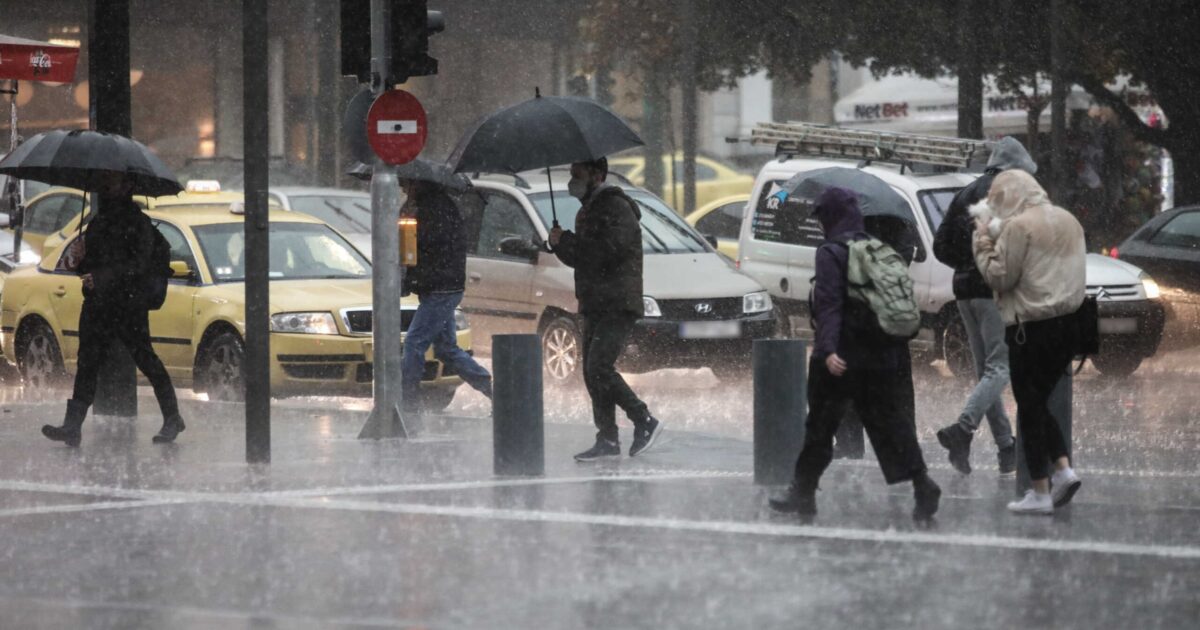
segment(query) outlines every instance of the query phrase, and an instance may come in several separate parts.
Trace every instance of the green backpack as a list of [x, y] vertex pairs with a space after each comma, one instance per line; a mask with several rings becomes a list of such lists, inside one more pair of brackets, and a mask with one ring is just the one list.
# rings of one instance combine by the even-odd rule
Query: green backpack
[[890, 246], [875, 238], [842, 242], [848, 248], [847, 283], [847, 323], [854, 331], [880, 342], [905, 342], [915, 337], [920, 329], [920, 315], [906, 261]]

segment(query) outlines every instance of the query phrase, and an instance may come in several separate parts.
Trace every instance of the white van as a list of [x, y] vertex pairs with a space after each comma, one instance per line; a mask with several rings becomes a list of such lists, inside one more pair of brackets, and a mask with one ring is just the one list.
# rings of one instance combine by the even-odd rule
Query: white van
[[758, 281], [770, 292], [778, 308], [783, 309], [792, 336], [809, 335], [807, 300], [814, 271], [816, 249], [824, 239], [816, 219], [805, 218], [797, 230], [778, 230], [772, 196], [784, 182], [799, 173], [830, 167], [858, 168], [881, 179], [907, 200], [914, 211], [911, 220], [918, 232], [919, 242], [910, 269], [916, 294], [923, 313], [922, 331], [912, 345], [915, 351], [932, 353], [940, 350], [941, 332], [956, 314], [951, 285], [953, 270], [934, 259], [930, 246], [934, 233], [956, 192], [974, 179], [975, 175], [963, 173], [920, 174], [894, 164], [876, 164], [861, 166], [856, 161], [819, 158], [794, 158], [785, 154], [767, 163], [759, 173], [740, 230], [738, 263], [740, 270]]

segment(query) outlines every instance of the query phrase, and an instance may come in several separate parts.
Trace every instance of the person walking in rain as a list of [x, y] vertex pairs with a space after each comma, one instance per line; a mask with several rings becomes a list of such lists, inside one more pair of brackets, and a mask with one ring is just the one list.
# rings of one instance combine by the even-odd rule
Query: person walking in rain
[[[1020, 500], [1008, 504], [1008, 509], [1019, 514], [1052, 514], [1054, 509], [1068, 504], [1082, 484], [1070, 465], [1068, 445], [1047, 405], [1052, 392], [1069, 367], [1080, 339], [1075, 313], [1086, 298], [1086, 251], [1083, 228], [1071, 213], [1051, 204], [1047, 194], [1031, 175], [1018, 169], [996, 175], [986, 201], [971, 208], [977, 218], [974, 240], [975, 259], [985, 282], [996, 292], [996, 301], [1006, 326], [1006, 341], [1009, 348], [1013, 391], [1017, 404], [1018, 426], [1033, 485]], [[1051, 463], [1055, 470], [1052, 476], [1047, 473]]]
[[488, 398], [492, 399], [492, 379], [490, 373], [457, 344], [456, 310], [463, 298], [465, 287], [467, 244], [466, 224], [459, 207], [441, 185], [411, 179], [404, 186], [410, 208], [414, 206], [417, 223], [417, 265], [404, 275], [407, 289], [418, 296], [420, 303], [406, 332], [402, 361], [402, 387], [405, 410], [411, 414], [421, 414], [420, 382], [424, 369], [426, 353], [432, 344], [435, 357], [472, 387]]
[[853, 404], [873, 446], [887, 484], [912, 481], [915, 501], [913, 519], [922, 523], [932, 518], [938, 509], [941, 490], [929, 476], [916, 435], [911, 360], [904, 340], [875, 341], [850, 329], [851, 305], [847, 294], [849, 258], [848, 243], [868, 238], [856, 195], [850, 190], [833, 187], [826, 189], [816, 200], [814, 215], [821, 225], [825, 240], [816, 252], [815, 281], [811, 298], [811, 310], [815, 325], [815, 342], [808, 370], [808, 414], [804, 443], [796, 464], [793, 480], [785, 495], [769, 500], [770, 506], [778, 512], [797, 513], [807, 521], [817, 515], [816, 494], [821, 476], [832, 461], [834, 437], [848, 404]]
[[632, 457], [644, 453], [656, 443], [664, 428], [622, 378], [615, 366], [635, 323], [643, 314], [643, 257], [640, 212], [637, 205], [621, 188], [607, 183], [607, 159], [572, 163], [569, 193], [583, 203], [576, 217], [575, 231], [565, 231], [556, 225], [549, 234], [550, 243], [559, 260], [574, 269], [575, 290], [583, 323], [582, 332], [583, 376], [592, 404], [597, 436], [593, 447], [574, 456], [577, 461], [587, 462], [621, 455], [615, 411], [619, 406], [634, 424], [634, 437], [628, 454]]
[[47, 438], [74, 446], [81, 444], [81, 426], [95, 397], [99, 373], [115, 338], [125, 346], [137, 367], [151, 383], [164, 420], [161, 430], [151, 439], [155, 443], [172, 443], [185, 428], [171, 379], [152, 346], [149, 324], [152, 276], [163, 280], [170, 275], [170, 270], [153, 268], [157, 264], [167, 265], [156, 256], [161, 236], [150, 220], [132, 200], [130, 184], [118, 173], [106, 179], [99, 192], [98, 212], [82, 236], [73, 243], [67, 259], [77, 264], [72, 270], [80, 274], [84, 297], [79, 323], [79, 351], [72, 398], [68, 402], [62, 426], [43, 425], [42, 432]]
[[1009, 381], [1009, 351], [1004, 339], [1004, 324], [994, 300], [992, 288], [985, 283], [975, 262], [973, 251], [974, 221], [968, 211], [970, 207], [986, 197], [996, 175], [1015, 168], [1034, 175], [1038, 167], [1022, 145], [1012, 137], [1004, 137], [993, 148], [985, 173], [956, 194], [934, 239], [933, 250], [938, 260], [954, 269], [953, 288], [957, 308], [964, 326], [978, 382], [955, 422], [939, 430], [936, 435], [940, 444], [947, 449], [950, 463], [961, 474], [970, 474], [970, 442], [985, 415], [998, 451], [998, 467], [1001, 475], [1015, 472], [1015, 442], [1010, 421], [1004, 408], [1002, 394]]

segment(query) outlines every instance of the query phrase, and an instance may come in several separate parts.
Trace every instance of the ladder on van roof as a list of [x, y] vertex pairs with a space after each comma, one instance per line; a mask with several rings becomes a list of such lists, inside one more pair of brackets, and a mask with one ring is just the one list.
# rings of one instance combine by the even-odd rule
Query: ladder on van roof
[[765, 122], [756, 124], [749, 139], [727, 138], [727, 143], [748, 142], [753, 145], [775, 144], [777, 156], [791, 156], [800, 155], [898, 163], [903, 165], [924, 164], [963, 170], [983, 160], [991, 146], [984, 141], [905, 133], [840, 128], [827, 125], [795, 121], [785, 123]]

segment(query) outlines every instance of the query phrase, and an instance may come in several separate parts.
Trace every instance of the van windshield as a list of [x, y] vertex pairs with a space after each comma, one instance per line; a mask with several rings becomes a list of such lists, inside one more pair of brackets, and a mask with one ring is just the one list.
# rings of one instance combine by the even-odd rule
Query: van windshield
[[[646, 192], [634, 189], [625, 189], [626, 193], [640, 205], [643, 253], [664, 254], [701, 253], [709, 251], [707, 244], [701, 236], [658, 198]], [[554, 191], [553, 201], [559, 223], [564, 230], [574, 230], [576, 216], [581, 206], [581, 202], [564, 191]], [[529, 194], [529, 198], [546, 225], [552, 225], [551, 192]]]

